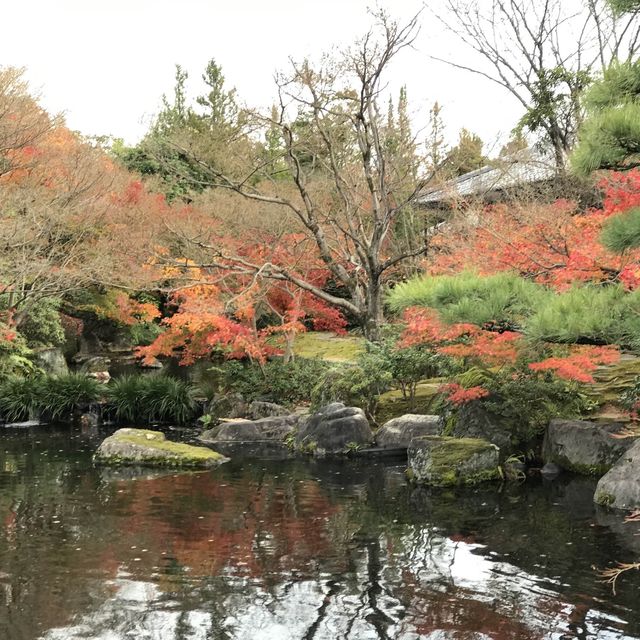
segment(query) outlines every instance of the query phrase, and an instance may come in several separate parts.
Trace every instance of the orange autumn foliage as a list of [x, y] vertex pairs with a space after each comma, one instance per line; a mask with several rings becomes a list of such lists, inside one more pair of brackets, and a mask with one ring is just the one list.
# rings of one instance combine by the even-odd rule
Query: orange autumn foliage
[[640, 250], [621, 255], [608, 251], [599, 241], [604, 222], [610, 217], [640, 204], [640, 170], [636, 169], [625, 173], [613, 173], [601, 182], [604, 197], [603, 208], [579, 212], [575, 203], [565, 200], [559, 200], [550, 205], [531, 202], [501, 204], [485, 207], [479, 212], [466, 211], [447, 225], [445, 231], [435, 238], [433, 255], [424, 265], [429, 274], [451, 274], [467, 268], [486, 275], [502, 271], [511, 271], [562, 291], [577, 282], [619, 281], [632, 290], [640, 285]]

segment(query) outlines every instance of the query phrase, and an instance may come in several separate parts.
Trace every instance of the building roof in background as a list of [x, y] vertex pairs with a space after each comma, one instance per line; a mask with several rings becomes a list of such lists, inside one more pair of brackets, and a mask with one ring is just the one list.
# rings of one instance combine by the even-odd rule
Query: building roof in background
[[509, 158], [495, 160], [489, 165], [463, 175], [447, 182], [444, 186], [426, 191], [416, 199], [416, 203], [427, 205], [453, 201], [470, 197], [481, 197], [497, 191], [503, 191], [516, 187], [540, 182], [553, 179], [556, 175], [556, 165], [550, 157], [541, 155], [528, 149]]

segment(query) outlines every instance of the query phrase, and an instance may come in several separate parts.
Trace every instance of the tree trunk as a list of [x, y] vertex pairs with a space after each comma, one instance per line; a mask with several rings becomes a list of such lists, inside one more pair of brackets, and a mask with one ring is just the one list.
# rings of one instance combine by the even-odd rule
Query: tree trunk
[[381, 331], [384, 324], [384, 309], [381, 284], [378, 279], [372, 279], [368, 288], [366, 299], [366, 311], [362, 319], [362, 324], [364, 336], [372, 342], [379, 342], [381, 339]]

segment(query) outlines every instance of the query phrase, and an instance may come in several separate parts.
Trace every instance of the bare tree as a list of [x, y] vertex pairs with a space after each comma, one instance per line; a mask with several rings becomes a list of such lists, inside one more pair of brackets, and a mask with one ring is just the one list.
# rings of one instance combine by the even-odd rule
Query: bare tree
[[620, 14], [615, 12], [606, 0], [491, 0], [445, 0], [446, 14], [437, 16], [447, 29], [479, 55], [477, 64], [431, 56], [437, 60], [480, 75], [501, 86], [512, 94], [526, 112], [519, 126], [542, 136], [552, 150], [559, 171], [564, 168], [567, 154], [574, 142], [577, 128], [582, 118], [580, 96], [590, 79], [613, 59], [622, 58], [631, 59], [640, 49], [640, 21], [637, 14]]
[[[279, 156], [275, 161], [272, 152], [267, 160], [259, 152], [248, 158], [244, 172], [238, 171], [238, 163], [226, 170], [219, 154], [211, 153], [211, 141], [201, 136], [186, 136], [174, 144], [197, 163], [206, 179], [203, 186], [229, 189], [243, 198], [276, 208], [290, 220], [290, 228], [305, 233], [341, 293], [327, 291], [300, 275], [296, 270], [273, 261], [257, 263], [210, 244], [207, 267], [288, 281], [356, 317], [368, 338], [377, 339], [383, 320], [383, 287], [397, 267], [427, 252], [427, 232], [398, 230], [405, 222], [415, 223], [412, 204], [426, 180], [418, 178], [415, 155], [406, 151], [416, 147], [412, 137], [390, 130], [380, 105], [384, 98], [385, 78], [391, 63], [401, 51], [411, 46], [418, 32], [418, 16], [402, 27], [380, 12], [377, 16], [378, 34], [371, 31], [337, 61], [326, 57], [318, 68], [308, 62], [292, 63], [291, 73], [277, 77], [278, 104], [269, 116], [252, 113], [245, 121], [254, 130], [267, 130], [273, 142], [274, 131], [279, 139]], [[193, 237], [194, 244], [205, 245], [201, 238]], [[233, 156], [234, 148], [228, 148], [226, 156]], [[248, 152], [246, 143], [239, 153]]]

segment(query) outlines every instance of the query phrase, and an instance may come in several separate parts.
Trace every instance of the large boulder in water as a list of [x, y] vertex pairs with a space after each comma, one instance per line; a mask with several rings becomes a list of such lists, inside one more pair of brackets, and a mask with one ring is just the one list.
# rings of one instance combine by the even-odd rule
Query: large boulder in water
[[393, 419], [384, 424], [379, 430], [376, 435], [376, 443], [379, 448], [407, 448], [413, 439], [419, 437], [437, 435], [441, 435], [444, 425], [442, 417], [433, 415], [409, 414], [404, 415]]
[[198, 439], [205, 443], [234, 442], [271, 441], [283, 442], [288, 435], [294, 432], [302, 416], [298, 414], [269, 417], [256, 420], [247, 420], [241, 419], [225, 421], [219, 425], [202, 433]]
[[620, 423], [601, 423], [579, 420], [552, 419], [548, 425], [543, 445], [543, 458], [546, 463], [554, 463], [567, 470], [587, 475], [601, 475], [607, 472], [630, 447], [634, 442], [636, 438], [619, 437], [620, 431], [624, 429], [624, 425]]
[[640, 509], [640, 441], [636, 441], [620, 458], [612, 468], [599, 480], [594, 497], [594, 501], [599, 504], [620, 509], [631, 510]]
[[102, 442], [94, 456], [94, 460], [98, 463], [112, 465], [172, 466], [195, 468], [214, 468], [229, 459], [206, 447], [198, 447], [166, 440], [163, 433], [155, 431], [125, 428], [117, 431]]
[[362, 409], [355, 407], [347, 407], [343, 403], [336, 402], [327, 405], [301, 423], [295, 441], [295, 446], [297, 450], [318, 455], [333, 454], [346, 452], [350, 447], [360, 447], [370, 445], [374, 438], [368, 421]]
[[414, 439], [408, 449], [408, 464], [407, 475], [412, 482], [437, 486], [447, 486], [473, 484], [484, 481], [499, 479], [501, 475], [499, 465], [500, 452], [497, 446], [484, 440], [469, 438], [457, 438], [438, 436], [428, 436], [422, 438]]

